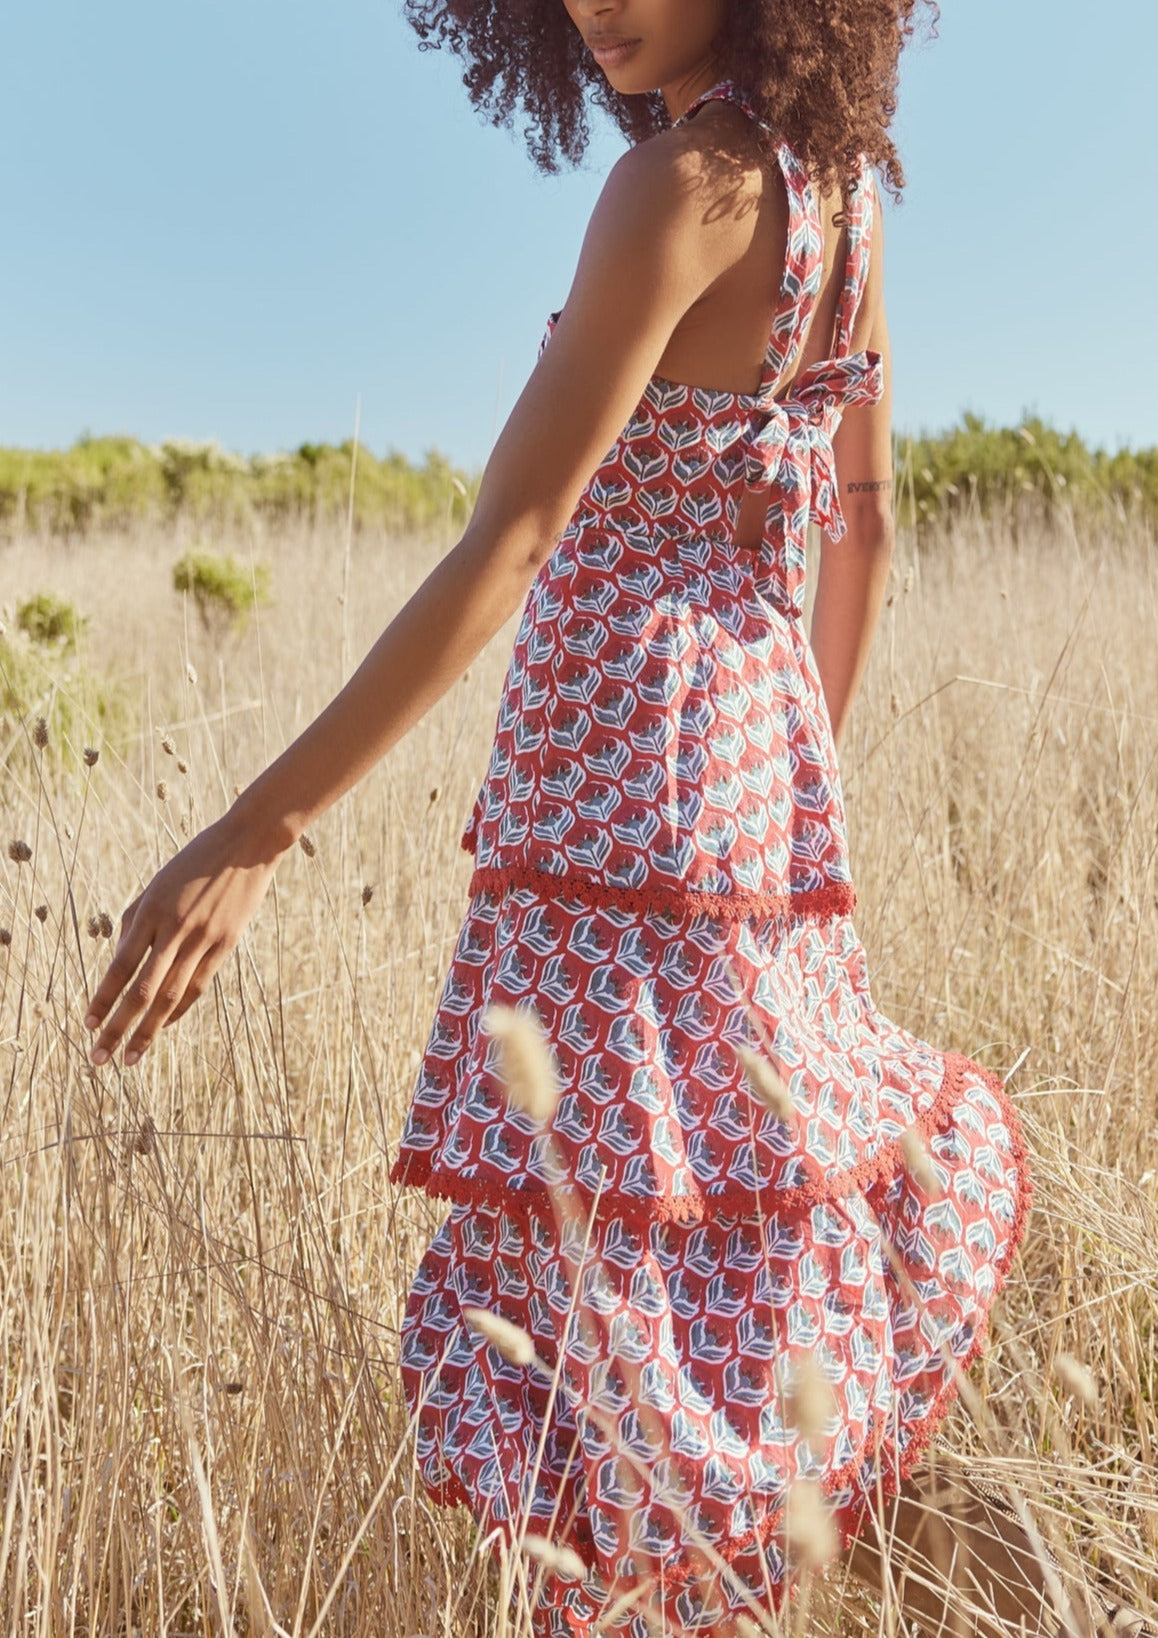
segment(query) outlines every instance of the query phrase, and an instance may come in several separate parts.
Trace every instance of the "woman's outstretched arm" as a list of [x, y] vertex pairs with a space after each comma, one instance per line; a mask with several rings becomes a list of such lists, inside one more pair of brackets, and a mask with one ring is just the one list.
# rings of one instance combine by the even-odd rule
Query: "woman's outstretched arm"
[[127, 1040], [126, 1063], [139, 1059], [165, 1024], [177, 1020], [208, 985], [263, 898], [277, 863], [307, 826], [359, 780], [454, 683], [523, 600], [534, 574], [554, 548], [590, 475], [613, 444], [640, 398], [682, 314], [743, 250], [744, 218], [737, 222], [727, 176], [710, 163], [706, 134], [691, 123], [628, 151], [613, 167], [593, 212], [565, 307], [491, 454], [467, 531], [387, 627], [343, 689], [282, 755], [251, 783], [224, 816], [201, 832], [156, 874], [125, 912], [114, 957], [92, 997], [85, 1026], [99, 1032], [91, 1056], [100, 1064]]
[[864, 673], [885, 594], [894, 540], [891, 428], [892, 396], [891, 362], [883, 289], [884, 234], [878, 194], [876, 205], [869, 272], [853, 338], [854, 351], [866, 346], [881, 353], [884, 382], [882, 397], [875, 405], [846, 410], [833, 440], [834, 464], [848, 533], [837, 542], [823, 538], [810, 629], [810, 640], [838, 747]]

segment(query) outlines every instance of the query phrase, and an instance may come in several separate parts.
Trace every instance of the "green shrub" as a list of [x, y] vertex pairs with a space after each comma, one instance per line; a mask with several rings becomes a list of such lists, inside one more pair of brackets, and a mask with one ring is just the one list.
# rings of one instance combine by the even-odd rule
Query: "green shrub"
[[938, 434], [896, 439], [895, 463], [898, 521], [912, 526], [973, 508], [985, 516], [1008, 515], [1027, 501], [1039, 514], [1062, 506], [1099, 508], [1109, 504], [1121, 511], [1136, 511], [1158, 519], [1158, 450], [1123, 450], [1111, 455], [1100, 449], [1089, 450], [1076, 433], [1061, 434], [1035, 416], [1026, 416], [1018, 427], [990, 427], [981, 416], [966, 411], [960, 425]]
[[16, 610], [16, 626], [34, 642], [47, 646], [59, 644], [62, 648], [73, 649], [80, 634], [87, 622], [72, 603], [48, 593], [39, 593], [19, 604]]
[[[65, 644], [43, 645], [22, 630], [0, 637], [0, 778], [6, 768], [25, 765], [34, 754], [57, 763], [81, 766], [85, 747], [119, 746], [126, 736], [131, 715], [122, 689], [91, 672]], [[36, 719], [44, 718], [49, 740], [42, 751], [34, 753], [30, 741]]]
[[[246, 458], [209, 443], [173, 440], [151, 447], [131, 438], [83, 438], [69, 451], [0, 450], [0, 534], [31, 527], [69, 536], [94, 527], [117, 527], [178, 516], [217, 526], [238, 526], [258, 517], [272, 523], [345, 519], [349, 504], [353, 448], [350, 440], [339, 446], [305, 442], [296, 451]], [[384, 528], [405, 534], [465, 528], [482, 475], [456, 470], [438, 450], [428, 450], [418, 465], [393, 450], [378, 458], [364, 446], [358, 448], [354, 490], [354, 527]]]
[[254, 607], [268, 604], [270, 596], [270, 571], [268, 565], [258, 562], [251, 566], [239, 563], [231, 556], [195, 551], [185, 554], [174, 566], [172, 576], [174, 589], [179, 593], [191, 595], [203, 624], [207, 630], [220, 634], [230, 627], [240, 631]]

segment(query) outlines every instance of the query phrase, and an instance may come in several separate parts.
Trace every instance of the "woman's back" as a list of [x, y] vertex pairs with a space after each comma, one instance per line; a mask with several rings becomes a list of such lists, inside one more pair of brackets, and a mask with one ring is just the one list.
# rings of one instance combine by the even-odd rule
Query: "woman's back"
[[[599, 394], [621, 405], [625, 417], [611, 446], [593, 466], [559, 539], [595, 525], [648, 532], [648, 551], [696, 530], [724, 556], [739, 552], [749, 567], [762, 564], [766, 583], [757, 589], [788, 617], [802, 613], [806, 524], [814, 518], [837, 540], [846, 532], [834, 462], [839, 438], [856, 477], [891, 461], [884, 357], [870, 346], [853, 352], [855, 333], [883, 331], [883, 303], [867, 304], [876, 211], [875, 188], [863, 159], [840, 230], [826, 233], [821, 201], [800, 160], [785, 142], [775, 144], [775, 178], [755, 153], [755, 112], [736, 85], [724, 79], [699, 95], [671, 131], [654, 140], [612, 193], [613, 205], [597, 207], [568, 302], [548, 319], [534, 382], [555, 363], [561, 397], [558, 437], [568, 442]], [[766, 326], [754, 385], [729, 388], [693, 369], [706, 343], [749, 329], [754, 317]], [[746, 132], [700, 124], [716, 107], [744, 121]], [[868, 518], [872, 543], [881, 535], [878, 499]], [[550, 464], [549, 435], [535, 433], [540, 451]], [[683, 360], [678, 377], [662, 367], [672, 357]], [[667, 332], [661, 315], [674, 309], [679, 321]], [[643, 380], [639, 366], [645, 359], [660, 366]], [[765, 266], [771, 236], [778, 262]], [[680, 291], [697, 292], [680, 308]], [[885, 484], [857, 484], [878, 494]], [[656, 208], [649, 187], [665, 198]]]
[[[850, 225], [838, 232], [793, 150], [778, 141], [772, 161], [759, 159], [755, 111], [733, 83], [721, 81], [695, 99], [671, 128], [627, 151], [611, 170], [588, 225], [572, 286], [553, 326], [552, 345], [520, 394], [484, 472], [470, 526], [481, 538], [506, 541], [540, 563], [573, 517], [585, 484], [631, 417], [649, 383], [662, 380], [748, 396], [762, 350], [758, 407], [786, 399], [806, 372], [829, 358], [877, 348], [872, 318], [879, 315], [879, 271], [869, 307], [864, 301], [870, 262], [855, 247], [858, 220], [864, 222], [861, 249], [871, 250], [876, 189], [864, 162], [850, 195]], [[891, 465], [887, 382], [878, 411], [864, 405], [840, 435], [842, 475], [857, 485], [873, 484], [873, 508], [859, 490], [854, 527], [878, 537], [891, 513], [887, 484], [879, 481]], [[737, 522], [737, 539], [749, 547], [760, 544], [760, 510], [750, 495]], [[833, 352], [838, 297], [852, 289], [857, 323]]]
[[[733, 260], [676, 325], [658, 364], [658, 373], [667, 378], [743, 394], [754, 394], [760, 382], [762, 360], [778, 302], [779, 272], [785, 261], [790, 214], [789, 202], [781, 169], [760, 156], [750, 115], [728, 98], [708, 100], [685, 124], [650, 140], [671, 143], [708, 140], [719, 145], [721, 162], [730, 168], [735, 193], [725, 208], [715, 205], [720, 233], [732, 247]], [[822, 236], [820, 288], [795, 368], [776, 385], [776, 395], [784, 397], [794, 375], [835, 353], [837, 344], [836, 325], [850, 238], [837, 189], [816, 196]], [[867, 296], [858, 307], [850, 351], [868, 346], [874, 307]], [[870, 281], [873, 296], [878, 293], [879, 238], [874, 236]]]

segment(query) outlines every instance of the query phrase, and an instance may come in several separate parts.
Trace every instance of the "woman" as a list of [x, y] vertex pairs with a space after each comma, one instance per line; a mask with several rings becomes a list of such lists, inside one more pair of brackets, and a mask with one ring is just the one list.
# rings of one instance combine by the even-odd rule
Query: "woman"
[[[402, 1365], [427, 1486], [518, 1540], [551, 1536], [533, 1592], [540, 1631], [737, 1630], [737, 1617], [780, 1604], [798, 1561], [827, 1562], [841, 1545], [870, 1581], [884, 1574], [870, 1525], [874, 1499], [892, 1497], [914, 1573], [899, 1589], [908, 1614], [937, 1623], [948, 1592], [916, 1571], [939, 1520], [954, 1518], [954, 1584], [981, 1588], [1000, 1622], [1040, 1616], [1047, 1574], [1016, 1518], [962, 1486], [933, 1500], [914, 1469], [983, 1336], [987, 1314], [1023, 1234], [1031, 1190], [1020, 1124], [996, 1074], [912, 1037], [875, 1008], [856, 931], [836, 750], [862, 676], [893, 545], [889, 358], [876, 163], [898, 189], [904, 177], [888, 133], [898, 58], [915, 0], [839, 0], [821, 10], [730, 0], [407, 0], [414, 26], [463, 54], [475, 101], [523, 99], [540, 164], [583, 151], [583, 98], [592, 91], [631, 139], [595, 206], [571, 289], [487, 465], [470, 525], [319, 718], [134, 900], [87, 1018], [100, 1064], [124, 1041], [129, 1065], [200, 996], [260, 902], [279, 859], [442, 695], [525, 598], [487, 776], [464, 840], [476, 855], [470, 905], [392, 1173], [456, 1204], [420, 1266], [406, 1314]], [[542, 1108], [508, 1092], [533, 1017], [545, 1042]], [[802, 625], [805, 532], [810, 519], [827, 530], [810, 632]]]

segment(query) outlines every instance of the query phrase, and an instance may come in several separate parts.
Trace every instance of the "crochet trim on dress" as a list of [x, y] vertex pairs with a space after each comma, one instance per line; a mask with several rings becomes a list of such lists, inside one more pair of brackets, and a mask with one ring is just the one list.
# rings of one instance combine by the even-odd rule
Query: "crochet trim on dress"
[[615, 886], [576, 875], [548, 872], [527, 864], [476, 868], [470, 880], [470, 897], [486, 894], [500, 895], [513, 889], [527, 889], [547, 897], [570, 900], [636, 914], [659, 913], [683, 918], [700, 913], [725, 921], [780, 915], [795, 918], [829, 919], [854, 913], [857, 898], [852, 883], [833, 882], [819, 888], [773, 893], [732, 892], [724, 894], [653, 882], [641, 888]]
[[[687, 1223], [699, 1222], [710, 1216], [749, 1216], [760, 1213], [788, 1218], [805, 1214], [811, 1207], [888, 1182], [907, 1165], [900, 1138], [887, 1141], [874, 1156], [830, 1176], [818, 1176], [805, 1184], [775, 1191], [733, 1186], [721, 1190], [669, 1196], [633, 1196], [620, 1191], [601, 1195], [616, 1216], [633, 1225], [658, 1220]], [[397, 1156], [389, 1174], [393, 1182], [422, 1188], [429, 1196], [459, 1204], [496, 1203], [513, 1213], [552, 1215], [552, 1197], [546, 1186], [497, 1188], [494, 1181], [438, 1170], [428, 1153], [408, 1149]], [[1027, 1150], [1018, 1115], [999, 1075], [960, 1053], [946, 1053], [941, 1087], [934, 1101], [914, 1122], [914, 1128], [923, 1138], [948, 1128], [967, 1073], [981, 1076], [996, 1097], [1011, 1134], [1013, 1152], [1022, 1183], [1028, 1184]], [[570, 1179], [566, 1187], [567, 1197], [577, 1197], [589, 1211], [597, 1199], [595, 1191]], [[1028, 1187], [1019, 1198], [1017, 1232], [1019, 1238], [1029, 1206]]]

